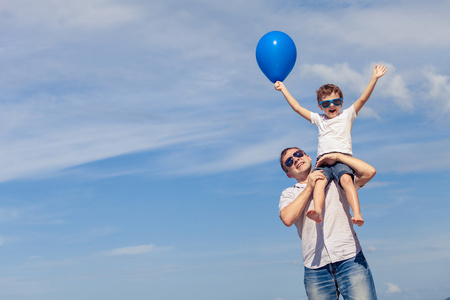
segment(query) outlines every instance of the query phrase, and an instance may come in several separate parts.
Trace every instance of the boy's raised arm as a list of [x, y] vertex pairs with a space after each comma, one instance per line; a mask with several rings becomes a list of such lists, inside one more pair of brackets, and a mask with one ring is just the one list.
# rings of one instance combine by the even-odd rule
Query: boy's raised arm
[[383, 76], [387, 71], [385, 66], [383, 65], [375, 65], [372, 76], [368, 85], [361, 96], [353, 105], [354, 108], [357, 114], [364, 105], [367, 102], [371, 95], [379, 78]]
[[294, 111], [310, 122], [311, 122], [311, 112], [307, 109], [301, 106], [298, 102], [289, 92], [283, 83], [279, 81], [276, 81], [274, 85], [275, 89], [282, 92], [282, 93]]

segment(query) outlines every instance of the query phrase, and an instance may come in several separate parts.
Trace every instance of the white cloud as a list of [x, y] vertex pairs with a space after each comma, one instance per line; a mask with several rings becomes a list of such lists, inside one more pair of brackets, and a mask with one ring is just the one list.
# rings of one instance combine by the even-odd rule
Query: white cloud
[[43, 295], [55, 292], [55, 288], [48, 284], [43, 284], [35, 280], [31, 280], [23, 276], [4, 276], [0, 278], [0, 295], [4, 298], [14, 298], [20, 296], [32, 297], [36, 297], [39, 295]]
[[411, 46], [420, 47], [426, 46], [446, 47], [450, 46], [450, 39], [444, 38], [450, 27], [450, 22], [445, 14], [450, 10], [450, 5], [448, 1], [442, 0], [432, 1], [432, 4], [420, 1], [411, 1], [406, 3], [401, 1], [397, 2], [387, 1], [377, 7], [368, 4], [366, 7], [357, 6], [353, 6], [340, 12], [340, 16], [330, 19], [324, 24], [322, 15], [327, 15], [327, 11], [320, 13], [313, 13], [305, 17], [309, 19], [313, 28], [322, 36], [326, 36], [329, 32], [333, 32], [343, 43], [351, 45], [364, 45], [371, 48], [384, 48], [389, 47], [389, 50], [398, 49], [410, 50]]
[[450, 76], [442, 75], [436, 73], [433, 67], [428, 67], [423, 70], [424, 75], [427, 80], [428, 94], [424, 96], [424, 101], [431, 107], [433, 107], [435, 112], [439, 114], [448, 114], [450, 111], [450, 102], [448, 99], [447, 95], [450, 95]]
[[62, 237], [62, 242], [73, 244], [91, 242], [89, 241], [95, 240], [99, 238], [111, 235], [117, 232], [117, 230], [112, 226], [103, 226], [105, 227], [101, 227], [90, 229], [90, 230], [72, 234], [67, 234]]
[[377, 181], [372, 180], [364, 186], [364, 189], [370, 189], [386, 187], [392, 185], [397, 184], [394, 182], [387, 182]]
[[133, 246], [127, 247], [114, 249], [105, 253], [106, 256], [113, 256], [132, 255], [138, 255], [148, 253], [156, 250], [156, 246], [152, 244], [147, 245]]
[[14, 221], [18, 219], [20, 215], [20, 213], [18, 209], [4, 208], [0, 208], [0, 222], [9, 222]]
[[370, 77], [365, 78], [364, 75], [350, 68], [349, 63], [338, 63], [333, 66], [329, 66], [321, 64], [312, 64], [314, 65], [306, 64], [302, 65], [302, 69], [301, 71], [303, 76], [307, 76], [314, 75], [322, 78], [325, 82], [330, 83], [334, 83], [339, 86], [344, 85], [355, 91], [359, 91], [365, 87], [369, 81]]
[[380, 115], [372, 108], [367, 106], [359, 112], [358, 116], [362, 117], [363, 118], [371, 118], [379, 120], [381, 119]]
[[[371, 77], [373, 69], [376, 64], [385, 64], [387, 68], [388, 73], [379, 79], [375, 88], [376, 93], [382, 95], [383, 97], [392, 99], [401, 110], [413, 110], [413, 102], [411, 101], [410, 92], [403, 77], [399, 74], [395, 72], [396, 68], [392, 64], [380, 62], [373, 62], [368, 65], [364, 71], [360, 72], [353, 70], [348, 63], [338, 63], [333, 66], [329, 66], [321, 64], [306, 64], [302, 66], [302, 77], [308, 77], [314, 75], [321, 78], [324, 82], [333, 83], [339, 86], [343, 92], [345, 98], [352, 103], [362, 94], [368, 84]], [[372, 104], [375, 100], [370, 100], [366, 105], [361, 112], [361, 116], [371, 117], [380, 119], [378, 112], [384, 103], [378, 98], [376, 104]], [[350, 94], [351, 97], [346, 98], [345, 94]]]
[[225, 137], [226, 144], [219, 140], [217, 144], [207, 146], [210, 150], [206, 154], [199, 156], [196, 148], [189, 150], [185, 149], [184, 153], [178, 153], [179, 160], [189, 164], [190, 168], [184, 168], [180, 170], [176, 167], [178, 164], [178, 160], [174, 161], [172, 155], [166, 156], [160, 163], [166, 166], [161, 172], [170, 173], [176, 171], [177, 175], [182, 174], [207, 174], [248, 168], [252, 166], [259, 165], [275, 160], [279, 160], [279, 155], [284, 148], [300, 146], [305, 151], [314, 159], [317, 151], [315, 144], [317, 138], [315, 130], [312, 126], [304, 125], [307, 127], [302, 127], [301, 144], [299, 136], [293, 136], [291, 132], [283, 132], [283, 134], [276, 135], [268, 131], [266, 133], [266, 137], [261, 137], [261, 140], [251, 142], [229, 144]]
[[407, 86], [406, 82], [400, 74], [396, 73], [396, 68], [392, 64], [386, 63], [386, 66], [389, 72], [380, 79], [378, 84], [377, 91], [381, 95], [387, 98], [392, 98], [393, 100], [401, 110], [406, 110], [410, 111], [414, 109], [414, 104], [413, 97], [411, 97], [411, 93]]
[[377, 248], [372, 246], [370, 246], [366, 247], [367, 250], [371, 252], [376, 252], [377, 250]]
[[[450, 246], [450, 234], [443, 229], [433, 235], [421, 236], [419, 240], [416, 236], [406, 236], [402, 232], [399, 235], [388, 238], [384, 237], [379, 239], [364, 240], [363, 244], [370, 244], [370, 247], [376, 248], [378, 262], [390, 268], [400, 269], [407, 265], [416, 264], [425, 265], [440, 264], [441, 261], [445, 261], [450, 258], [450, 254], [448, 250]], [[399, 206], [395, 207], [390, 203], [384, 205], [391, 211], [394, 209], [402, 209], [403, 206], [410, 205], [410, 202], [404, 202]], [[424, 228], [426, 229], [442, 226], [430, 225]]]
[[137, 7], [134, 7], [128, 4], [119, 4], [115, 1], [108, 0], [70, 1], [61, 2], [56, 0], [40, 1], [33, 2], [17, 0], [18, 1], [7, 1], [2, 4], [1, 12], [6, 15], [11, 15], [18, 24], [27, 24], [33, 26], [39, 25], [48, 28], [52, 28], [58, 31], [68, 26], [81, 27], [92, 29], [96, 29], [105, 28], [132, 21], [139, 19], [142, 15]]
[[[179, 143], [203, 139], [217, 134], [213, 126], [209, 126], [210, 130], [203, 132], [206, 124], [202, 125], [203, 121], [186, 123], [176, 123], [166, 124], [157, 120], [148, 119], [144, 121], [138, 118], [131, 121], [120, 122], [119, 115], [115, 120], [108, 120], [100, 121], [95, 115], [79, 119], [76, 112], [70, 110], [69, 106], [66, 102], [68, 112], [63, 113], [64, 105], [61, 105], [54, 116], [52, 111], [45, 112], [45, 108], [40, 108], [42, 117], [37, 124], [34, 120], [39, 112], [22, 112], [31, 118], [22, 120], [21, 124], [12, 126], [0, 132], [0, 139], [4, 146], [0, 148], [0, 177], [1, 181], [27, 176], [33, 176], [47, 172], [51, 172], [76, 165], [128, 153], [153, 149]], [[77, 124], [62, 119], [73, 119]], [[9, 111], [2, 111], [6, 116]], [[114, 118], [114, 114], [109, 113], [110, 117]]]
[[185, 170], [185, 172], [200, 173], [213, 173], [219, 170], [226, 171], [244, 168], [254, 165], [266, 163], [276, 158], [279, 153], [283, 149], [283, 145], [293, 146], [287, 143], [291, 138], [282, 137], [282, 138], [271, 140], [265, 140], [259, 143], [245, 145], [241, 145], [238, 149], [229, 149], [224, 156], [211, 160], [197, 164], [193, 164], [194, 166]]
[[[434, 67], [428, 66], [417, 72], [416, 72], [414, 81], [408, 85], [404, 75], [410, 71], [404, 70], [402, 74], [398, 72], [396, 67], [390, 63], [380, 62], [371, 62], [362, 73], [352, 69], [348, 63], [338, 63], [332, 66], [320, 64], [306, 64], [302, 65], [301, 73], [303, 77], [317, 76], [325, 82], [329, 82], [337, 84], [343, 90], [344, 94], [351, 94], [353, 98], [360, 96], [367, 85], [374, 65], [377, 64], [385, 64], [389, 72], [379, 80], [375, 89], [376, 99], [370, 100], [360, 112], [360, 116], [366, 118], [374, 118], [379, 120], [383, 119], [384, 114], [392, 115], [394, 111], [398, 111], [397, 116], [403, 111], [408, 113], [412, 113], [416, 107], [420, 107], [421, 112], [425, 112], [433, 118], [447, 114], [450, 110], [450, 102], [444, 95], [450, 94], [450, 76], [437, 74]], [[443, 122], [448, 121], [448, 118], [438, 118]], [[390, 102], [396, 103], [396, 107], [391, 107]], [[417, 82], [423, 82], [422, 86], [418, 86]], [[346, 101], [354, 101], [349, 96]]]
[[[0, 91], [0, 181], [48, 173], [102, 159], [142, 151], [163, 150], [168, 153], [161, 159], [152, 154], [139, 158], [139, 167], [122, 164], [111, 176], [148, 168], [149, 163], [160, 169], [197, 173], [214, 173], [274, 162], [283, 146], [299, 145], [314, 157], [317, 134], [315, 128], [294, 117], [293, 113], [258, 70], [254, 56], [256, 41], [266, 32], [275, 28], [291, 32], [299, 49], [298, 67], [304, 64], [312, 72], [297, 82], [303, 85], [310, 75], [342, 83], [349, 95], [360, 95], [369, 79], [373, 62], [384, 60], [395, 63], [377, 86], [374, 99], [360, 112], [372, 129], [365, 132], [367, 151], [354, 153], [371, 158], [379, 173], [427, 171], [426, 176], [433, 176], [433, 172], [450, 168], [446, 152], [450, 147], [446, 128], [425, 129], [426, 112], [448, 112], [449, 72], [448, 63], [449, 1], [374, 1], [364, 2], [353, 0], [333, 1], [332, 11], [328, 5], [316, 5], [317, 1], [286, 1], [281, 4], [269, 1], [143, 1], [91, 0], [43, 1], [5, 0], [0, 7], [0, 22], [3, 42], [0, 46]], [[386, 241], [384, 231], [381, 243], [369, 243], [368, 252], [375, 257], [382, 256], [377, 267], [381, 284], [394, 276], [390, 271], [429, 260], [437, 264], [448, 259], [447, 237], [441, 235], [432, 240], [422, 241], [416, 237], [405, 243], [406, 237]], [[86, 269], [77, 262], [72, 269], [62, 263], [69, 287], [76, 287], [85, 274], [98, 287], [95, 277], [105, 280], [104, 266], [94, 267], [97, 259], [83, 258], [89, 264]], [[41, 268], [27, 272], [30, 281], [0, 279], [1, 295], [7, 294], [12, 288], [25, 292], [47, 290], [29, 282], [39, 282], [32, 274], [51, 279], [63, 272], [47, 273]], [[41, 226], [36, 230], [68, 237], [93, 239], [115, 233], [115, 227], [104, 226], [85, 234], [71, 235], [74, 226]], [[115, 259], [150, 254], [163, 248], [149, 244], [112, 249], [100, 254]], [[29, 224], [50, 220], [64, 220], [61, 214], [40, 217], [32, 211], [0, 211], [0, 222], [29, 219]], [[96, 245], [89, 243], [88, 248], [69, 247], [64, 255], [76, 257]], [[409, 202], [386, 201], [385, 211], [398, 211]], [[127, 285], [124, 266], [111, 264], [108, 269], [118, 268], [119, 281]], [[410, 288], [406, 282], [386, 286], [393, 293]], [[388, 185], [387, 178], [369, 183], [367, 189]], [[65, 285], [48, 283], [49, 292], [64, 291]], [[69, 209], [71, 204], [61, 200], [53, 209]], [[8, 244], [17, 233], [9, 233], [5, 238]], [[423, 248], [429, 245], [437, 248], [424, 253]], [[93, 171], [110, 163], [92, 165]], [[410, 228], [402, 224], [393, 233]], [[292, 80], [298, 79], [300, 72], [292, 72]], [[428, 198], [422, 207], [434, 206]], [[315, 86], [304, 90], [312, 95]], [[86, 208], [78, 205], [74, 214]], [[422, 223], [433, 224], [434, 218]], [[26, 249], [42, 249], [32, 245]], [[398, 217], [387, 221], [398, 222]], [[160, 273], [160, 267], [151, 272]]]
[[398, 293], [402, 291], [399, 286], [396, 285], [392, 283], [387, 282], [386, 284], [387, 286], [387, 293], [391, 293], [390, 294], [394, 293]]
[[[322, 22], [323, 11], [293, 5], [287, 15], [282, 18], [264, 12], [268, 8], [256, 0], [246, 4], [253, 10], [242, 9], [242, 3], [235, 1], [226, 5], [200, 1], [191, 5], [206, 6], [206, 12], [173, 1], [135, 4], [106, 0], [27, 3], [20, 1], [7, 1], [2, 9], [4, 28], [14, 25], [15, 33], [8, 45], [23, 45], [16, 48], [1, 48], [5, 65], [0, 75], [4, 101], [0, 108], [2, 124], [0, 132], [0, 181], [54, 172], [66, 168], [128, 153], [161, 149], [166, 147], [184, 145], [186, 159], [193, 162], [189, 172], [201, 173], [239, 168], [272, 160], [279, 151], [278, 146], [298, 144], [299, 138], [276, 131], [268, 133], [282, 114], [272, 114], [279, 108], [272, 103], [258, 101], [262, 97], [282, 99], [276, 93], [265, 95], [256, 89], [268, 84], [258, 72], [254, 52], [257, 41], [266, 29], [255, 26], [261, 19], [268, 18], [273, 21], [272, 26], [287, 24], [300, 38], [310, 34], [318, 37], [307, 46], [299, 39], [299, 55], [323, 46], [323, 40], [329, 38], [330, 27], [337, 37], [347, 36], [334, 45], [338, 51], [352, 39], [351, 46], [358, 45], [356, 50], [388, 47], [390, 39], [398, 37], [395, 30], [379, 33], [387, 25], [378, 23], [382, 12], [372, 8], [358, 5], [342, 12], [352, 17], [364, 11], [366, 21], [355, 26], [353, 18], [337, 18]], [[368, 104], [361, 112], [362, 117], [384, 120], [384, 107], [391, 113], [398, 109], [411, 111], [417, 103], [412, 101], [404, 70], [398, 72], [389, 64], [388, 74], [379, 83], [376, 92], [384, 98]], [[353, 67], [362, 65], [351, 61], [315, 64], [300, 60], [303, 77], [315, 76], [344, 85], [349, 94], [359, 96], [368, 82], [374, 63], [368, 63], [360, 70]], [[429, 96], [439, 101], [446, 98], [438, 96], [449, 89], [448, 77], [429, 71], [424, 73], [430, 83]], [[222, 158], [203, 165], [198, 164], [204, 152], [224, 146]], [[302, 137], [301, 146], [314, 147], [316, 132], [311, 128]], [[114, 28], [125, 24], [134, 24], [118, 34], [107, 35], [94, 29]], [[265, 116], [264, 122], [245, 124], [245, 118], [253, 113]], [[427, 13], [421, 20], [403, 16], [408, 23], [424, 23], [431, 17]], [[38, 25], [60, 31], [61, 35], [49, 34]], [[293, 20], [298, 20], [300, 25], [313, 24], [307, 29], [296, 29]], [[241, 126], [260, 127], [258, 131], [242, 130]], [[87, 28], [90, 34], [72, 35]], [[401, 42], [415, 44], [421, 37]], [[415, 2], [408, 6], [412, 10], [422, 5]], [[232, 14], [234, 22], [221, 22]], [[450, 104], [442, 102], [441, 106], [448, 110]], [[360, 38], [350, 38], [355, 30]], [[446, 7], [445, 2], [439, 2], [437, 7]], [[116, 174], [127, 174], [128, 170], [121, 170]], [[404, 54], [389, 53], [395, 58]], [[376, 34], [382, 34], [384, 38], [375, 39]], [[251, 135], [253, 140], [241, 142]], [[392, 110], [390, 105], [395, 102], [397, 107]], [[324, 26], [312, 26], [319, 21]], [[256, 109], [267, 104], [267, 109]], [[395, 11], [401, 9], [390, 4]]]
[[[390, 136], [387, 136], [378, 142], [378, 146], [364, 153], [369, 157], [371, 157], [375, 160], [372, 163], [377, 166], [377, 170], [384, 173], [389, 172], [407, 173], [410, 172], [422, 172], [425, 170], [431, 170], [435, 171], [446, 170], [450, 168], [450, 158], [441, 155], [445, 149], [450, 149], [450, 139], [445, 139], [422, 140], [425, 136], [421, 137], [420, 141], [415, 140], [409, 141], [402, 141], [400, 136], [396, 142], [389, 140]], [[426, 155], [425, 159], [421, 160], [417, 160], [417, 153], [425, 153]], [[414, 148], [414, 152], [410, 150]]]

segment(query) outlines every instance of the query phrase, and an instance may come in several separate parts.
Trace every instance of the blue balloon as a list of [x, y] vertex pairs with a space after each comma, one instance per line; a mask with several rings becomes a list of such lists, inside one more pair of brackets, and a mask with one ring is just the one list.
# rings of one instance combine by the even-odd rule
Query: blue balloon
[[256, 58], [258, 65], [261, 70], [270, 81], [274, 83], [277, 81], [284, 81], [294, 67], [296, 61], [297, 55], [295, 44], [291, 38], [285, 33], [278, 31], [273, 31], [264, 35], [259, 41], [256, 48]]

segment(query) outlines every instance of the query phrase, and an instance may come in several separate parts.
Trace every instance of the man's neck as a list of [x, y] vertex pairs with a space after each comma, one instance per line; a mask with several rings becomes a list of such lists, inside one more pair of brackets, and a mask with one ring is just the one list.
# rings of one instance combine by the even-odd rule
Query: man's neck
[[309, 175], [312, 171], [311, 169], [311, 171], [304, 174], [302, 173], [303, 174], [298, 174], [295, 178], [298, 182], [299, 183], [303, 184], [307, 184], [308, 177]]
[[298, 183], [302, 184], [306, 184], [307, 182], [308, 177], [307, 176], [305, 177], [301, 176], [303, 177], [300, 176], [296, 178], [295, 178], [298, 182]]

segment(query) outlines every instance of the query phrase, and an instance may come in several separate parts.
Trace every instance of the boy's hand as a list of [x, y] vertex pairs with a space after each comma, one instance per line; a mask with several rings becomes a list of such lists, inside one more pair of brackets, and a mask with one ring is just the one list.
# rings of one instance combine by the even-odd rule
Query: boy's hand
[[285, 88], [284, 84], [282, 82], [278, 81], [276, 81], [274, 85], [274, 86], [276, 90], [280, 91], [284, 88]]
[[317, 162], [315, 167], [317, 168], [318, 166], [325, 165], [331, 165], [338, 161], [338, 153], [330, 153], [323, 155]]
[[383, 65], [375, 65], [372, 76], [377, 79], [383, 76], [387, 71], [386, 67]]

